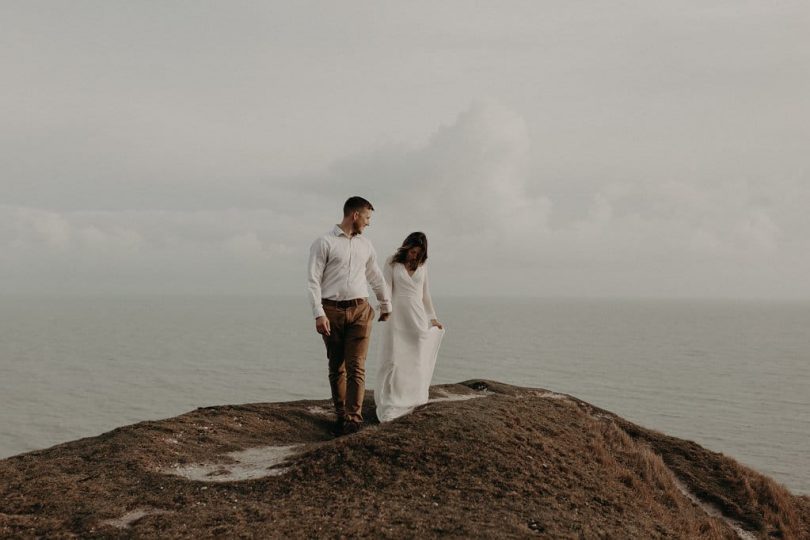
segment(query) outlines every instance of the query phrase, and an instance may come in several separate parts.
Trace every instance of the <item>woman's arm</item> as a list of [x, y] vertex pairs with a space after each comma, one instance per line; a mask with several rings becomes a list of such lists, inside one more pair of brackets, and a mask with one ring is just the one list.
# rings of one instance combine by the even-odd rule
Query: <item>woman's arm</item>
[[427, 266], [425, 266], [424, 269], [423, 296], [423, 304], [427, 315], [430, 320], [430, 326], [436, 326], [442, 329], [443, 325], [438, 321], [433, 304], [429, 289], [429, 281], [428, 277]]
[[391, 302], [393, 305], [393, 274], [392, 257], [388, 257], [385, 261], [383, 265], [382, 271], [384, 279], [385, 285], [385, 292], [386, 296]]

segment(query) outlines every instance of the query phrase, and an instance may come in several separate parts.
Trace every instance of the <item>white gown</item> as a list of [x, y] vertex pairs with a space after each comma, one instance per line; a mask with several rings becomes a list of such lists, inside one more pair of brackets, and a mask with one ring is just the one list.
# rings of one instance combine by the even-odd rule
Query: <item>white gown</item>
[[429, 291], [426, 265], [421, 265], [411, 277], [402, 263], [391, 264], [390, 257], [384, 264], [383, 271], [392, 302], [392, 312], [389, 319], [382, 324], [383, 330], [380, 362], [375, 393], [378, 420], [385, 422], [409, 413], [417, 406], [427, 403], [429, 388], [444, 330], [430, 326], [430, 321], [436, 317]]

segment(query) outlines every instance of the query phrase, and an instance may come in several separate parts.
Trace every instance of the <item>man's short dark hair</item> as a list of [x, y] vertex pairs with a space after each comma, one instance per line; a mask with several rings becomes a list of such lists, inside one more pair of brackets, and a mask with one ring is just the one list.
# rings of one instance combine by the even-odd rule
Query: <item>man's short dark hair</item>
[[344, 216], [348, 216], [353, 212], [362, 210], [363, 209], [368, 209], [374, 212], [374, 208], [371, 203], [367, 200], [361, 197], [357, 196], [353, 196], [348, 199], [345, 203], [343, 208]]

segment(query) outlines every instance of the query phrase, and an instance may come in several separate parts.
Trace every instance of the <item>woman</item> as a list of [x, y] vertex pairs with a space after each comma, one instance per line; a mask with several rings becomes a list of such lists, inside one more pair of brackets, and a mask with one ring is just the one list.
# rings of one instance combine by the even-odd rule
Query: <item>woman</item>
[[429, 291], [426, 261], [428, 257], [428, 243], [424, 233], [415, 232], [408, 235], [396, 253], [386, 261], [383, 270], [389, 295], [392, 301], [392, 314], [384, 325], [381, 352], [381, 363], [378, 374], [375, 396], [378, 419], [382, 422], [389, 421], [410, 412], [417, 406], [427, 403], [429, 388], [439, 348], [444, 332], [443, 325], [437, 320]]

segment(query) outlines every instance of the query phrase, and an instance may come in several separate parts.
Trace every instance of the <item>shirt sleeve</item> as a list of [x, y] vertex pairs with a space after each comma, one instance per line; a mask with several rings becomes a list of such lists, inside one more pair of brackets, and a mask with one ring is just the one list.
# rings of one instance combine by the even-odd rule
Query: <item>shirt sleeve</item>
[[425, 266], [424, 269], [423, 297], [423, 303], [428, 319], [435, 319], [437, 318], [429, 290], [428, 275], [427, 266]]
[[380, 305], [380, 309], [382, 313], [391, 313], [391, 308], [390, 293], [388, 292], [385, 279], [381, 270], [377, 262], [376, 252], [369, 242], [369, 256], [366, 265], [366, 275], [368, 282], [373, 290]]
[[308, 293], [314, 319], [325, 315], [321, 300], [321, 287], [324, 269], [326, 263], [328, 252], [327, 240], [319, 238], [311, 245], [308, 267]]

